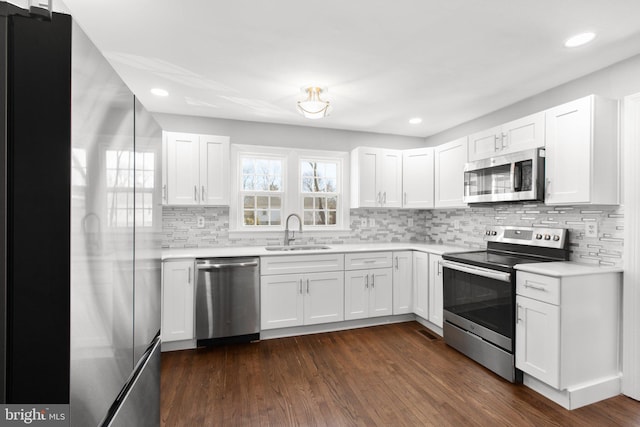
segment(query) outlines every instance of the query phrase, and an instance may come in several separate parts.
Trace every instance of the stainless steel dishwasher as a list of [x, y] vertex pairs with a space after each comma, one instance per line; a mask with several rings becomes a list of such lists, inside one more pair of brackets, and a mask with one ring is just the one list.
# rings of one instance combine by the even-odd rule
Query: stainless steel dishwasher
[[220, 343], [253, 341], [259, 339], [260, 312], [259, 307], [259, 258], [210, 258], [196, 260], [197, 275], [196, 280], [196, 337], [198, 346], [205, 346]]

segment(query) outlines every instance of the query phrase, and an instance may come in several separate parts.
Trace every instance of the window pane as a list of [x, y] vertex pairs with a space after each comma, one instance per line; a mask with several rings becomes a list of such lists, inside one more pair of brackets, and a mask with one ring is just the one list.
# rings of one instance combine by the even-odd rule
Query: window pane
[[255, 206], [255, 197], [253, 196], [245, 196], [244, 199], [244, 208], [254, 208]]
[[325, 183], [325, 191], [328, 192], [335, 192], [337, 191], [337, 187], [336, 180], [334, 179], [327, 179]]
[[271, 213], [271, 225], [279, 225], [281, 224], [281, 220], [280, 211], [278, 210], [272, 210]]
[[107, 187], [112, 188], [115, 186], [116, 180], [116, 171], [114, 170], [108, 170], [106, 171], [107, 175], [107, 184], [106, 182]]
[[153, 171], [155, 169], [154, 164], [154, 153], [146, 152], [144, 154], [144, 169], [147, 170]]
[[145, 171], [144, 174], [144, 180], [143, 187], [146, 188], [154, 188], [154, 172], [152, 171]]
[[314, 216], [312, 211], [305, 211], [304, 214], [304, 225], [314, 225], [313, 218], [314, 220]]
[[302, 176], [305, 177], [313, 177], [313, 170], [312, 163], [311, 163], [307, 161], [303, 161], [301, 165], [302, 167]]
[[242, 189], [245, 190], [254, 190], [255, 188], [254, 180], [254, 176], [252, 175], [243, 175], [242, 184]]
[[269, 225], [269, 216], [268, 211], [264, 210], [263, 210], [256, 212], [256, 224], [259, 225]]
[[327, 224], [330, 225], [336, 225], [336, 217], [337, 219], [336, 211], [329, 211], [328, 214], [328, 219]]
[[329, 209], [333, 209], [333, 210], [337, 209], [337, 198], [335, 197], [329, 197], [325, 200], [327, 200], [327, 206], [325, 206]]
[[336, 178], [337, 176], [337, 164], [335, 163], [325, 163], [325, 177], [330, 178]]
[[311, 178], [303, 178], [302, 183], [302, 191], [305, 192], [313, 192], [313, 179]]
[[313, 202], [314, 198], [312, 197], [304, 197], [304, 209], [313, 209]]
[[269, 161], [264, 159], [255, 159], [255, 164], [256, 164], [254, 173], [264, 175], [268, 175], [269, 173]]
[[271, 208], [278, 208], [278, 210], [281, 206], [281, 198], [277, 196], [272, 196], [271, 198], [270, 196]]
[[326, 215], [325, 212], [321, 211], [316, 211], [315, 214], [315, 221], [316, 225], [324, 225], [326, 224], [325, 219]]
[[258, 196], [257, 198], [256, 196], [257, 202], [257, 207], [262, 209], [266, 209], [269, 208], [269, 197], [263, 196]]
[[143, 206], [145, 208], [152, 208], [153, 204], [152, 199], [152, 194], [150, 193], [144, 193], [144, 197]]
[[117, 159], [116, 152], [111, 150], [107, 150], [109, 151], [106, 151], [106, 167], [109, 169], [115, 169], [117, 166]]
[[244, 224], [247, 225], [255, 225], [255, 218], [254, 211], [252, 210], [245, 210], [244, 213]]
[[251, 175], [255, 174], [255, 168], [254, 164], [253, 159], [242, 159], [242, 173], [245, 175]]
[[272, 175], [281, 176], [282, 174], [282, 167], [281, 163], [283, 163], [279, 160], [271, 160], [269, 163], [269, 174]]
[[269, 179], [270, 183], [269, 187], [269, 191], [280, 191], [282, 187], [282, 181], [280, 176], [270, 176]]

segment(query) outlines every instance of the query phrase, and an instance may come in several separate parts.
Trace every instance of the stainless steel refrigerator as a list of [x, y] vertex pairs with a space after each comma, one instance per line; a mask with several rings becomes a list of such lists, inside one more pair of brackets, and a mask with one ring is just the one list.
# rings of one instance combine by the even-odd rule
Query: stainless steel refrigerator
[[70, 404], [70, 424], [74, 426], [114, 425], [159, 426], [160, 349], [161, 129], [71, 17], [55, 12], [48, 21], [5, 2], [0, 2], [0, 76], [1, 80], [0, 149], [0, 237], [2, 255], [0, 305], [0, 368], [2, 403], [37, 404]]

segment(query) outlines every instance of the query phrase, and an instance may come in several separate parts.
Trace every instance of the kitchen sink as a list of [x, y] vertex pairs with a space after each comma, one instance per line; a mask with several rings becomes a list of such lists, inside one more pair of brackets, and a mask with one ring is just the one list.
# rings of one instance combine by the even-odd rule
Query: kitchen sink
[[300, 251], [315, 250], [330, 249], [330, 247], [325, 245], [294, 245], [290, 246], [269, 246], [265, 247], [266, 250], [271, 251]]

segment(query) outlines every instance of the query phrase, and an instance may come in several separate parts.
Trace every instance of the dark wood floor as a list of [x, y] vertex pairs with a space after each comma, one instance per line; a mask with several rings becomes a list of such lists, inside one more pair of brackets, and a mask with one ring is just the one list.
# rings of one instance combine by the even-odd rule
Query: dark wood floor
[[570, 412], [524, 386], [510, 384], [446, 345], [441, 338], [432, 339], [419, 332], [425, 328], [415, 322], [398, 324], [205, 349], [162, 353], [161, 416], [163, 426], [431, 426], [640, 426], [640, 402], [620, 396]]

